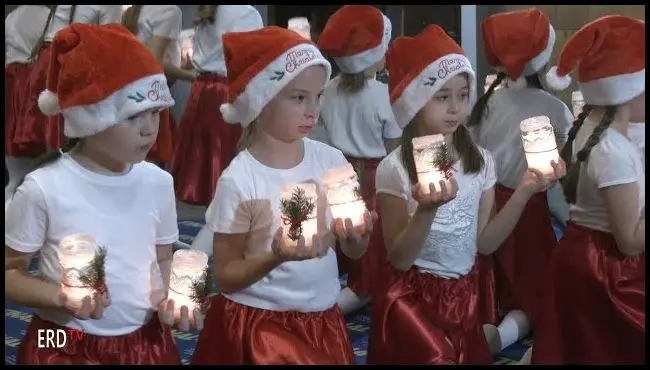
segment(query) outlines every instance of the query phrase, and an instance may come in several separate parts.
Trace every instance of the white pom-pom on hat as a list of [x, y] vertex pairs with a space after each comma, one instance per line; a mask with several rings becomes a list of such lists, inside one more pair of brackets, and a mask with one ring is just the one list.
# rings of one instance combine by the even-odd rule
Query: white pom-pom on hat
[[227, 103], [220, 105], [220, 111], [225, 122], [229, 123], [234, 124], [240, 123], [240, 119], [238, 113], [238, 112], [235, 107], [231, 104]]
[[52, 116], [56, 115], [60, 113], [59, 100], [57, 94], [56, 94], [49, 90], [45, 90], [40, 93], [38, 100], [38, 106], [42, 113], [48, 116]]
[[567, 89], [570, 85], [572, 81], [571, 77], [568, 74], [564, 76], [559, 76], [557, 73], [557, 66], [552, 66], [546, 75], [546, 81], [548, 86], [552, 89], [557, 91], [561, 91]]

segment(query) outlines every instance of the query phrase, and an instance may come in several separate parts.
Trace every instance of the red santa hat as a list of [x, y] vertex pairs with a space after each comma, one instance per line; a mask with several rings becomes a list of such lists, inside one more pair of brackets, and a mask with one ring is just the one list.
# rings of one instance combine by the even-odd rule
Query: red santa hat
[[103, 131], [141, 112], [154, 108], [166, 108], [174, 105], [161, 65], [153, 54], [131, 33], [120, 24], [100, 25], [75, 23], [56, 33], [51, 45], [51, 54], [47, 74], [46, 90], [41, 93], [38, 99], [39, 108], [46, 115], [62, 114], [64, 118], [64, 134], [70, 138], [87, 137]]
[[229, 103], [222, 104], [220, 108], [223, 118], [227, 122], [235, 124], [239, 123], [246, 127], [258, 117], [262, 110], [284, 87], [306, 68], [317, 65], [323, 66], [326, 71], [326, 82], [331, 76], [331, 67], [329, 63], [322, 55], [315, 44], [293, 31], [283, 28], [272, 26], [248, 32], [238, 32], [226, 33], [223, 37], [224, 53], [226, 62], [229, 90]]
[[318, 40], [318, 47], [326, 54], [331, 56], [343, 73], [359, 73], [381, 60], [385, 55], [391, 38], [392, 26], [390, 20], [379, 11], [376, 7], [368, 5], [346, 5], [335, 12], [328, 20]]
[[564, 90], [570, 85], [571, 80], [568, 73], [577, 68], [579, 87], [583, 95], [586, 104], [595, 105], [618, 105], [629, 101], [645, 92], [645, 22], [629, 17], [617, 15], [613, 15], [600, 18], [584, 26], [568, 40], [559, 56], [557, 67], [552, 67], [547, 74], [547, 81], [549, 86], [557, 90]]
[[556, 37], [554, 29], [550, 23], [549, 18], [538, 8], [495, 14], [485, 19], [481, 24], [481, 29], [487, 61], [490, 66], [507, 74], [511, 80], [516, 81], [521, 77], [532, 75], [542, 70], [550, 60]]
[[404, 129], [413, 118], [442, 87], [449, 80], [460, 73], [467, 73], [469, 77], [470, 96], [475, 89], [475, 73], [462, 48], [438, 25], [430, 25], [415, 37], [399, 37], [392, 44], [386, 56], [387, 67], [389, 74], [389, 87], [392, 109], [398, 124]]

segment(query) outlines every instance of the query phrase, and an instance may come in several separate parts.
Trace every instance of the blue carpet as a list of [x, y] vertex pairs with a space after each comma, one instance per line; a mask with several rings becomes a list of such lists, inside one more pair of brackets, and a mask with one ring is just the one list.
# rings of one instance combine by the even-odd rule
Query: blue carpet
[[[15, 364], [17, 348], [31, 318], [31, 310], [5, 301], [5, 364]], [[370, 324], [370, 319], [367, 308], [346, 318], [351, 342], [354, 350], [357, 364], [365, 364]], [[174, 331], [178, 349], [184, 364], [189, 363], [199, 334], [195, 331], [187, 333]], [[503, 365], [519, 360], [531, 344], [530, 340], [524, 340], [505, 349], [495, 360], [495, 364]], [[180, 241], [190, 244], [202, 226], [202, 222], [190, 221], [179, 221]], [[37, 268], [35, 259], [30, 266], [30, 272], [35, 272]], [[561, 227], [556, 226], [556, 233], [561, 234]], [[345, 286], [345, 277], [341, 277], [341, 284]]]

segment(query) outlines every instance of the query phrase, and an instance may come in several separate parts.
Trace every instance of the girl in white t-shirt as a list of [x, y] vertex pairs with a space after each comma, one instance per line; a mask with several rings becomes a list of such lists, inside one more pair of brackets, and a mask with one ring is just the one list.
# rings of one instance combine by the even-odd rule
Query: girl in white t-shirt
[[[182, 22], [182, 13], [179, 7], [175, 5], [133, 5], [124, 12], [122, 19], [122, 24], [141, 40], [151, 51], [163, 66], [170, 87], [176, 80], [195, 81], [197, 74], [194, 70], [181, 68], [181, 42], [180, 37]], [[161, 165], [171, 161], [174, 150], [174, 133], [176, 129], [176, 124], [170, 110], [168, 109], [161, 113], [160, 128], [156, 142], [148, 156], [148, 160]]]
[[[26, 157], [36, 157], [50, 150], [58, 150], [63, 143], [62, 120], [60, 116], [46, 117], [40, 111], [37, 105], [37, 99], [40, 93], [45, 88], [47, 76], [46, 72], [50, 59], [50, 43], [58, 31], [72, 23], [105, 24], [119, 22], [122, 12], [121, 5], [32, 5], [18, 7], [15, 17], [30, 13], [29, 18], [20, 20], [20, 26], [16, 23], [12, 24], [17, 18], [5, 19], [6, 37], [13, 41], [6, 45], [6, 58], [13, 57], [32, 62], [29, 74], [18, 81], [25, 96], [19, 124], [14, 126], [9, 119], [10, 127], [15, 127], [13, 143], [26, 150]], [[14, 179], [19, 181], [33, 166], [34, 161], [13, 161], [9, 167], [10, 172], [15, 172]], [[10, 190], [5, 197], [10, 196], [16, 185], [14, 181]], [[20, 57], [15, 53], [22, 49]]]
[[567, 74], [576, 69], [580, 87], [586, 104], [578, 120], [569, 133], [569, 139], [562, 154], [567, 163], [573, 163], [563, 184], [567, 199], [571, 205], [571, 219], [563, 236], [553, 252], [546, 281], [548, 289], [542, 302], [540, 322], [536, 323], [532, 359], [534, 364], [645, 364], [645, 173], [637, 146], [628, 138], [629, 122], [645, 122], [645, 22], [629, 17], [615, 15], [602, 17], [584, 26], [569, 39], [558, 59], [558, 66], [551, 69], [548, 78], [549, 85], [565, 89], [571, 81]]
[[27, 85], [33, 66], [30, 56], [39, 41], [40, 36], [48, 18], [49, 10], [47, 6], [39, 5], [20, 5], [5, 18], [5, 162], [9, 177], [9, 182], [5, 188], [5, 201], [12, 195], [22, 178], [33, 166], [37, 157], [46, 151], [45, 144], [36, 142], [29, 143], [21, 142], [20, 137], [22, 133], [24, 117], [27, 113], [25, 108], [29, 100]]
[[[219, 180], [214, 198], [206, 213], [206, 224], [214, 233], [214, 266], [216, 281], [222, 293], [214, 298], [206, 318], [206, 329], [201, 332], [191, 364], [353, 364], [354, 358], [342, 312], [335, 302], [340, 291], [335, 249], [336, 238], [344, 254], [358, 259], [366, 250], [375, 215], [365, 214], [366, 226], [359, 235], [339, 219], [332, 221], [320, 180], [325, 171], [348, 163], [339, 150], [306, 138], [317, 123], [321, 96], [331, 72], [330, 65], [314, 44], [293, 31], [277, 27], [267, 27], [255, 31], [228, 33], [223, 36], [229, 85], [229, 103], [220, 107], [225, 122], [244, 125], [243, 150], [236, 156]], [[316, 183], [318, 199], [308, 204], [316, 207], [319, 233], [297, 237], [297, 248], [286, 243], [282, 225], [301, 225], [309, 210], [304, 203], [292, 203], [296, 212], [286, 216], [281, 206], [283, 188], [301, 182]]]
[[[346, 5], [333, 14], [328, 20], [318, 40], [318, 45], [325, 55], [331, 56], [342, 72], [330, 81], [325, 90], [320, 120], [326, 131], [329, 143], [343, 152], [360, 174], [362, 185], [362, 195], [369, 209], [376, 210], [375, 174], [377, 166], [383, 157], [397, 146], [402, 132], [395, 120], [390, 106], [387, 86], [375, 79], [377, 73], [385, 68], [385, 55], [391, 36], [391, 23], [376, 7], [368, 5]], [[347, 273], [347, 286], [341, 293], [338, 302], [344, 313], [348, 314], [361, 308], [369, 302], [372, 289], [377, 286], [377, 280], [384, 276], [379, 269], [385, 264], [384, 246], [372, 244], [361, 260], [353, 261], [342, 255], [338, 257], [340, 269]]]
[[[49, 64], [47, 89], [39, 97], [39, 106], [46, 115], [62, 114], [65, 120], [65, 134], [70, 140], [61, 150], [52, 153], [40, 163], [40, 167], [27, 175], [15, 194], [5, 205], [5, 260], [6, 298], [36, 310], [19, 348], [17, 364], [80, 364], [93, 365], [181, 364], [170, 328], [160, 322], [173, 323], [173, 303], [164, 299], [169, 281], [173, 243], [179, 238], [171, 176], [144, 160], [155, 139], [158, 126], [158, 111], [174, 105], [162, 69], [153, 55], [120, 24], [102, 26], [74, 24], [59, 31], [52, 41], [51, 54], [56, 63]], [[60, 286], [77, 281], [65, 278], [60, 253], [63, 241], [79, 234], [86, 235], [105, 250], [104, 277], [83, 284], [96, 290], [94, 294], [77, 301]], [[43, 333], [69, 329], [81, 330], [85, 335], [79, 340], [68, 339], [65, 348], [42, 347]], [[39, 276], [30, 276], [26, 268], [38, 251]], [[181, 328], [189, 329], [187, 307], [182, 307]], [[81, 270], [100, 274], [95, 264]], [[201, 314], [195, 311], [195, 326], [201, 327]]]
[[[377, 194], [382, 212], [382, 226], [388, 259], [393, 267], [391, 284], [383, 288], [383, 294], [373, 297], [372, 312], [372, 328], [368, 354], [368, 364], [493, 364], [477, 312], [478, 288], [479, 279], [475, 263], [477, 253], [488, 254], [494, 252], [511, 232], [529, 198], [546, 186], [547, 181], [539, 171], [529, 169], [525, 172], [515, 193], [497, 215], [494, 209], [495, 168], [492, 154], [473, 143], [468, 130], [462, 123], [469, 113], [469, 97], [474, 87], [474, 72], [460, 47], [438, 25], [431, 25], [415, 37], [401, 37], [395, 40], [387, 55], [391, 101], [396, 120], [404, 129], [401, 147], [390, 154], [380, 163], [377, 174]], [[454, 158], [447, 161], [453, 177], [448, 188], [441, 180], [440, 191], [431, 184], [418, 184], [411, 141], [414, 137], [443, 134]], [[560, 175], [563, 168], [553, 164]], [[423, 186], [429, 187], [430, 193], [423, 192]]]
[[[177, 199], [186, 203], [203, 206], [207, 206], [213, 198], [217, 182], [221, 173], [228, 165], [236, 153], [236, 146], [242, 134], [242, 128], [238, 125], [231, 125], [223, 121], [218, 107], [227, 100], [227, 78], [222, 36], [227, 32], [240, 32], [258, 29], [264, 27], [261, 15], [252, 5], [199, 5], [193, 44], [192, 64], [199, 74], [194, 82], [181, 120], [174, 157], [171, 167], [171, 172], [174, 178]], [[208, 248], [212, 250], [211, 232]]]
[[[495, 14], [485, 19], [481, 25], [482, 38], [488, 64], [499, 71], [496, 79], [486, 93], [476, 102], [467, 124], [473, 131], [476, 142], [492, 154], [496, 162], [497, 183], [495, 187], [495, 205], [497, 211], [503, 208], [513, 194], [528, 166], [521, 138], [520, 122], [532, 117], [547, 116], [553, 126], [557, 146], [561, 150], [574, 117], [567, 105], [543, 89], [539, 75], [547, 66], [555, 43], [555, 32], [546, 14], [537, 7], [523, 10]], [[504, 349], [530, 333], [531, 323], [535, 321], [543, 283], [542, 276], [557, 240], [553, 226], [549, 199], [554, 190], [561, 198], [555, 213], [562, 215], [564, 222], [568, 216], [568, 205], [564, 201], [559, 186], [553, 187], [536, 194], [529, 200], [512, 233], [492, 256], [480, 256], [479, 269], [482, 274], [480, 311], [492, 353], [496, 355]], [[505, 78], [518, 82], [512, 87], [495, 91], [495, 87]], [[498, 309], [507, 313], [497, 327]]]

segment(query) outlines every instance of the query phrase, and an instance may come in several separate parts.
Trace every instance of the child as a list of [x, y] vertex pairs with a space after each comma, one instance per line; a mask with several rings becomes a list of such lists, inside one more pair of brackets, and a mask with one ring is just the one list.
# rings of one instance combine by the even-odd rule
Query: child
[[[242, 131], [241, 126], [228, 124], [222, 120], [218, 107], [227, 100], [227, 81], [222, 42], [222, 35], [227, 32], [241, 32], [263, 28], [263, 21], [258, 11], [251, 5], [199, 5], [194, 40], [192, 62], [199, 74], [197, 80], [193, 82], [191, 92], [179, 128], [179, 133], [171, 169], [174, 180], [177, 198], [186, 203], [203, 206], [207, 206], [213, 197], [219, 175], [228, 165], [236, 153], [236, 145], [240, 138]], [[212, 250], [212, 243], [210, 239], [208, 248]]]
[[563, 155], [567, 163], [574, 162], [564, 182], [565, 193], [571, 205], [571, 220], [564, 235], [553, 252], [547, 277], [548, 296], [541, 300], [543, 315], [535, 330], [533, 360], [534, 364], [645, 364], [645, 216], [641, 214], [645, 206], [645, 174], [638, 149], [628, 138], [629, 122], [645, 122], [645, 22], [624, 16], [613, 15], [599, 18], [580, 29], [567, 42], [558, 58], [558, 66], [549, 70], [548, 85], [557, 88], [566, 88], [570, 82], [569, 73], [576, 69], [579, 82], [586, 104], [580, 117], [571, 130]]
[[[529, 198], [546, 186], [547, 181], [539, 171], [531, 169], [525, 172], [515, 193], [499, 213], [493, 216], [495, 175], [494, 162], [490, 153], [473, 143], [468, 131], [462, 123], [469, 112], [469, 97], [475, 85], [473, 71], [461, 48], [438, 25], [431, 25], [415, 37], [401, 37], [395, 40], [387, 55], [390, 94], [393, 110], [398, 124], [404, 128], [401, 147], [391, 153], [380, 163], [377, 173], [377, 191], [380, 207], [384, 211], [381, 218], [388, 259], [394, 268], [392, 282], [383, 294], [373, 297], [372, 312], [372, 328], [368, 353], [368, 364], [493, 364], [477, 313], [478, 275], [474, 266], [477, 252], [489, 254], [495, 251], [510, 233]], [[418, 184], [411, 144], [413, 138], [432, 134], [443, 134], [453, 154], [453, 178], [449, 189], [441, 180], [441, 191], [435, 190], [434, 184]], [[552, 163], [558, 176], [562, 174], [563, 166]], [[422, 187], [429, 187], [431, 193], [425, 195]]]
[[[220, 107], [225, 122], [240, 123], [244, 127], [243, 150], [235, 158], [219, 179], [214, 199], [206, 212], [207, 225], [214, 233], [214, 266], [216, 281], [223, 293], [214, 297], [206, 319], [206, 329], [200, 333], [192, 364], [327, 364], [350, 365], [354, 360], [343, 315], [335, 300], [340, 290], [337, 272], [334, 236], [327, 229], [326, 202], [324, 191], [319, 188], [318, 211], [319, 232], [312, 240], [311, 247], [305, 247], [304, 236], [298, 239], [298, 247], [292, 249], [283, 239], [280, 205], [282, 187], [308, 180], [320, 185], [320, 179], [326, 170], [346, 164], [345, 158], [341, 152], [324, 144], [305, 138], [317, 123], [320, 106], [320, 98], [332, 68], [314, 44], [293, 31], [277, 27], [265, 27], [260, 30], [225, 34], [223, 40], [229, 83], [229, 103]], [[360, 258], [367, 247], [375, 215], [365, 213], [366, 228], [361, 236], [338, 219], [331, 224], [343, 252], [351, 258]]]
[[[15, 131], [13, 136], [15, 145], [33, 148], [32, 156], [42, 155], [47, 150], [58, 150], [61, 146], [63, 139], [60, 116], [48, 118], [41, 113], [37, 105], [38, 95], [45, 89], [46, 81], [46, 72], [50, 57], [49, 46], [55, 34], [61, 29], [72, 23], [105, 24], [119, 22], [122, 11], [120, 5], [39, 5], [49, 9], [45, 23], [35, 19], [27, 21], [31, 27], [41, 26], [36, 42], [31, 45], [28, 59], [33, 62], [28, 78], [19, 82], [26, 92], [26, 96], [20, 125], [15, 126]], [[19, 180], [34, 165], [30, 162], [22, 163], [16, 177]]]
[[29, 143], [17, 143], [16, 140], [22, 124], [28, 98], [27, 81], [30, 75], [32, 67], [30, 56], [37, 43], [48, 18], [49, 8], [42, 5], [21, 5], [14, 10], [5, 18], [5, 48], [6, 52], [5, 67], [5, 163], [9, 173], [10, 182], [5, 188], [5, 202], [14, 192], [19, 182], [35, 163], [35, 158], [44, 153], [46, 149], [44, 143], [33, 142]]
[[[475, 105], [467, 125], [473, 129], [477, 143], [491, 152], [496, 162], [497, 183], [495, 187], [495, 203], [497, 211], [503, 208], [515, 191], [522, 176], [528, 167], [521, 139], [520, 123], [526, 119], [537, 116], [548, 116], [553, 126], [557, 145], [561, 149], [573, 119], [572, 113], [564, 103], [543, 89], [539, 75], [548, 63], [555, 43], [555, 32], [547, 16], [538, 7], [524, 10], [495, 14], [485, 19], [481, 25], [482, 36], [488, 64], [499, 71], [497, 79]], [[484, 298], [483, 303], [495, 302], [488, 294], [496, 295], [499, 309], [508, 312], [497, 328], [493, 326], [497, 307], [481, 306], [491, 351], [494, 355], [530, 333], [530, 320], [536, 320], [536, 310], [540, 305], [540, 301], [543, 271], [546, 267], [556, 241], [548, 199], [550, 190], [535, 194], [528, 202], [512, 233], [493, 256], [480, 257], [480, 269], [496, 275], [496, 292], [490, 292], [490, 288], [483, 288]], [[506, 77], [522, 86], [494, 91], [494, 87]], [[561, 213], [568, 214], [568, 206], [559, 192], [565, 211]], [[494, 268], [491, 259], [495, 259]]]
[[[141, 40], [153, 53], [164, 67], [165, 74], [170, 86], [177, 80], [194, 81], [197, 75], [196, 71], [181, 69], [181, 42], [180, 37], [182, 21], [182, 13], [179, 7], [175, 5], [134, 5], [125, 11], [122, 20], [122, 24]], [[161, 113], [160, 130], [154, 146], [148, 156], [148, 160], [161, 165], [165, 164], [172, 159], [174, 148], [173, 138], [176, 126], [170, 110], [166, 110]]]
[[[161, 306], [161, 316], [169, 322], [172, 302], [163, 300], [168, 285], [171, 265], [172, 243], [178, 239], [175, 203], [171, 176], [143, 160], [155, 139], [158, 126], [158, 111], [174, 105], [162, 69], [153, 55], [123, 27], [117, 24], [102, 26], [73, 24], [58, 32], [52, 42], [47, 89], [39, 98], [39, 106], [47, 116], [62, 113], [65, 120], [65, 135], [70, 139], [60, 152], [54, 152], [44, 159], [40, 168], [28, 174], [16, 193], [5, 205], [5, 258], [6, 298], [36, 310], [20, 346], [17, 362], [23, 364], [181, 364], [170, 328], [162, 324], [155, 311]], [[104, 282], [108, 293], [85, 297], [79, 308], [60, 290], [61, 270], [58, 254], [60, 240], [74, 234], [90, 234], [106, 251]], [[86, 333], [82, 340], [67, 343], [64, 349], [41, 348], [41, 330], [76, 329]], [[38, 251], [40, 278], [30, 276], [26, 270], [33, 256]], [[182, 326], [187, 328], [187, 308], [183, 308]]]
[[[332, 56], [342, 73], [329, 82], [323, 96], [324, 100], [320, 118], [326, 131], [329, 143], [343, 152], [347, 159], [358, 170], [362, 186], [362, 194], [369, 210], [376, 210], [375, 177], [376, 167], [384, 156], [398, 145], [401, 129], [397, 126], [390, 106], [387, 86], [374, 79], [377, 73], [385, 68], [385, 55], [391, 36], [391, 23], [376, 7], [368, 5], [345, 5], [330, 17], [319, 38], [318, 47], [327, 55]], [[348, 286], [340, 293], [338, 304], [346, 315], [357, 310], [369, 303], [372, 288], [377, 286], [377, 280], [381, 275], [378, 270], [385, 259], [382, 251], [372, 245], [361, 260], [353, 261], [339, 255], [339, 262], [348, 274]]]

